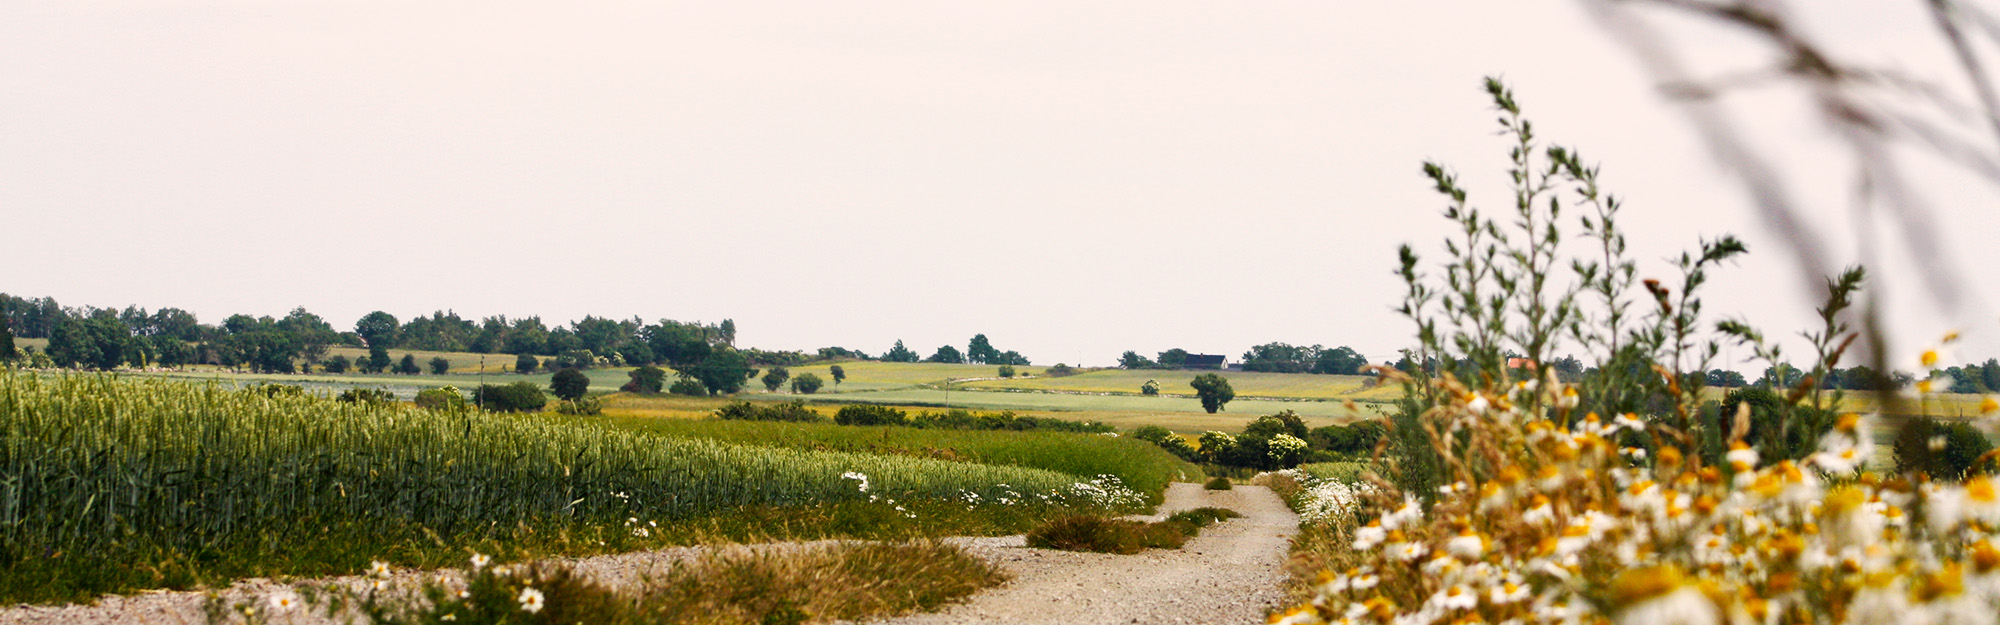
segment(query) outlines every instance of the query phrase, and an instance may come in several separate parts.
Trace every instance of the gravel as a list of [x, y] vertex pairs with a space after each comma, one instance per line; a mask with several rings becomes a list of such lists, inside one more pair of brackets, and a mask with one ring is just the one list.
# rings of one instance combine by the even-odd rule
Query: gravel
[[[975, 623], [1263, 623], [1265, 613], [1283, 599], [1284, 562], [1291, 536], [1297, 532], [1297, 517], [1267, 488], [1243, 485], [1227, 491], [1206, 491], [1199, 484], [1172, 483], [1157, 516], [1136, 518], [1156, 520], [1175, 511], [1205, 506], [1234, 509], [1246, 516], [1208, 527], [1179, 550], [1151, 550], [1128, 556], [1027, 549], [1023, 536], [948, 539], [972, 554], [998, 564], [1014, 576], [1014, 580], [940, 612], [873, 621], [869, 625], [921, 625]], [[124, 596], [106, 596], [95, 605], [17, 606], [0, 610], [0, 625], [114, 625], [131, 623], [189, 625], [207, 623], [208, 593], [157, 591]], [[714, 547], [685, 547], [562, 561], [585, 575], [616, 589], [630, 586]], [[290, 586], [262, 578], [242, 581], [217, 593], [225, 601], [248, 603], [264, 610], [260, 599]], [[409, 589], [441, 573], [403, 571], [390, 578], [393, 585]], [[332, 622], [300, 612], [280, 615], [270, 622], [309, 625]], [[318, 581], [359, 589], [372, 582], [364, 577], [342, 577]], [[812, 543], [779, 543], [721, 549], [789, 549]], [[455, 581], [455, 572], [443, 572], [447, 581]]]

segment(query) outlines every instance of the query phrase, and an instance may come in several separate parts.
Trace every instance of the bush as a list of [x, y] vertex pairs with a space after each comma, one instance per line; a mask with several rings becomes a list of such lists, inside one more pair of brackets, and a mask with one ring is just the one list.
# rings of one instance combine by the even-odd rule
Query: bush
[[1036, 548], [1131, 555], [1148, 548], [1179, 549], [1207, 523], [1197, 523], [1204, 513], [1197, 513], [1184, 518], [1170, 518], [1157, 524], [1089, 515], [1077, 515], [1060, 518], [1031, 530], [1026, 537], [1028, 546]]
[[350, 403], [385, 404], [396, 402], [395, 394], [383, 389], [350, 388], [338, 395], [336, 399], [341, 402]]
[[276, 383], [265, 383], [247, 387], [243, 390], [247, 392], [255, 393], [274, 398], [283, 397], [300, 397], [305, 394], [303, 387]]
[[1073, 375], [1076, 373], [1075, 369], [1063, 363], [1059, 363], [1044, 370], [1044, 375], [1048, 377], [1063, 377]]
[[446, 358], [441, 356], [437, 356], [428, 361], [429, 368], [433, 374], [442, 375], [448, 373], [452, 363]]
[[422, 373], [422, 369], [419, 366], [416, 359], [413, 354], [406, 353], [400, 360], [395, 368], [394, 373], [406, 375], [416, 375]]
[[1160, 387], [1156, 380], [1148, 379], [1142, 386], [1140, 390], [1142, 395], [1149, 396], [1155, 396], [1159, 395]]
[[1153, 443], [1157, 445], [1162, 443], [1164, 440], [1173, 436], [1172, 432], [1160, 426], [1144, 426], [1134, 429], [1128, 434], [1133, 438]]
[[1225, 477], [1215, 477], [1204, 483], [1204, 488], [1208, 490], [1229, 490], [1233, 489], [1233, 484], [1231, 480]]
[[321, 366], [323, 371], [327, 373], [336, 374], [344, 373], [349, 367], [349, 361], [345, 356], [335, 355], [323, 362]]
[[906, 413], [886, 406], [868, 405], [849, 405], [843, 407], [836, 413], [835, 422], [841, 425], [905, 425], [908, 420]]
[[827, 421], [825, 417], [806, 407], [803, 401], [795, 401], [778, 404], [760, 406], [749, 401], [737, 401], [718, 409], [714, 413], [717, 418], [728, 420], [769, 421], [816, 423]]
[[823, 387], [823, 380], [815, 374], [809, 373], [803, 373], [791, 380], [791, 389], [794, 393], [803, 394], [814, 394]]
[[776, 392], [778, 388], [784, 385], [790, 377], [789, 371], [783, 367], [772, 367], [766, 372], [762, 378], [762, 382], [766, 387], [768, 392]]
[[550, 385], [550, 391], [557, 397], [565, 401], [574, 401], [584, 396], [588, 391], [590, 381], [587, 375], [575, 368], [566, 368], [557, 372], [552, 378]]
[[998, 376], [1002, 378], [1012, 378], [1016, 376], [1016, 369], [1011, 365], [1002, 365], [998, 367], [997, 372]]
[[1990, 462], [1983, 466], [1976, 466], [1980, 458], [1995, 448], [1985, 435], [1972, 425], [1962, 422], [1941, 423], [1926, 417], [1909, 422], [1898, 434], [1894, 446], [1897, 470], [1902, 473], [1921, 472], [1939, 480], [1961, 481], [1970, 475], [1991, 471], [1993, 466]]
[[422, 390], [415, 396], [415, 404], [419, 407], [434, 410], [463, 410], [469, 405], [459, 390], [451, 386], [442, 387]]
[[620, 387], [620, 391], [645, 394], [656, 394], [661, 391], [665, 383], [665, 370], [648, 365], [639, 367], [628, 373], [629, 378], [628, 382]]
[[1166, 517], [1165, 521], [1186, 523], [1196, 528], [1204, 528], [1217, 522], [1235, 518], [1243, 518], [1242, 514], [1230, 509], [1213, 507], [1202, 507], [1176, 512]]
[[602, 413], [602, 401], [597, 398], [582, 398], [559, 402], [556, 407], [556, 411], [561, 414], [579, 416], [597, 415]]
[[485, 410], [499, 412], [529, 412], [539, 410], [548, 403], [547, 397], [539, 386], [531, 382], [523, 381], [504, 385], [481, 385], [474, 395], [478, 403]]
[[694, 396], [705, 396], [709, 395], [707, 387], [698, 380], [687, 377], [681, 377], [674, 382], [668, 389], [670, 393], [679, 395]]
[[515, 367], [516, 372], [522, 374], [530, 374], [542, 367], [540, 362], [534, 355], [524, 353], [517, 356]]
[[1114, 427], [1098, 422], [1080, 422], [1046, 417], [1016, 416], [1011, 410], [998, 413], [974, 413], [964, 410], [951, 410], [943, 413], [925, 412], [908, 419], [906, 426], [930, 429], [1030, 431], [1039, 430], [1084, 433], [1115, 433]]

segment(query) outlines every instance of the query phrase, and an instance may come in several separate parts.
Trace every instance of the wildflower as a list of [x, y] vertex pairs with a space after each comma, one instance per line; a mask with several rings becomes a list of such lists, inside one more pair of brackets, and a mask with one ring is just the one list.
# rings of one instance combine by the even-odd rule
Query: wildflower
[[288, 589], [273, 594], [268, 599], [268, 603], [273, 610], [280, 612], [289, 612], [296, 608], [300, 605], [300, 597], [294, 592]]
[[532, 613], [538, 613], [544, 606], [545, 597], [542, 592], [531, 587], [528, 587], [523, 589], [517, 599], [523, 610]]
[[1356, 551], [1370, 551], [1386, 539], [1386, 532], [1382, 526], [1380, 520], [1370, 520], [1367, 524], [1355, 530], [1355, 539], [1352, 546]]
[[1421, 506], [1413, 496], [1406, 495], [1404, 504], [1395, 510], [1381, 517], [1381, 525], [1386, 529], [1393, 530], [1406, 524], [1421, 521], [1423, 513]]
[[1754, 469], [1760, 461], [1759, 454], [1741, 441], [1731, 441], [1730, 450], [1724, 457], [1729, 462], [1736, 471], [1743, 472]]
[[1715, 605], [1676, 568], [1662, 566], [1630, 570], [1622, 574], [1612, 583], [1611, 592], [1615, 603], [1626, 606], [1617, 618], [1618, 625], [1719, 625], [1722, 617]]
[[1531, 507], [1522, 514], [1522, 520], [1531, 524], [1541, 524], [1553, 522], [1553, 508], [1548, 497], [1537, 493], [1531, 500]]
[[1270, 625], [1319, 625], [1325, 623], [1311, 606], [1299, 606], [1288, 611], [1282, 615], [1274, 613], [1266, 620]]
[[376, 579], [371, 582], [371, 589], [375, 591], [386, 591], [389, 587], [389, 582], [384, 579]]
[[642, 527], [633, 529], [633, 534], [634, 536], [643, 538], [650, 537], [650, 532], [648, 528]]
[[1486, 539], [1469, 527], [1461, 531], [1460, 535], [1447, 542], [1446, 549], [1449, 553], [1469, 561], [1476, 561], [1484, 554], [1486, 547]]
[[388, 577], [391, 573], [390, 565], [385, 562], [379, 561], [372, 561], [369, 570], [369, 575], [380, 577]]
[[483, 554], [476, 553], [471, 557], [470, 561], [474, 571], [478, 571], [487, 565], [490, 561], [490, 557]]
[[1529, 589], [1525, 586], [1519, 585], [1513, 581], [1506, 581], [1490, 590], [1489, 602], [1498, 605], [1503, 605], [1515, 603], [1525, 600], [1530, 596]]
[[869, 489], [869, 479], [867, 475], [859, 472], [850, 471], [842, 474], [843, 479], [855, 480], [857, 483], [857, 488], [859, 492], [867, 492]]
[[1440, 609], [1447, 610], [1462, 610], [1476, 608], [1478, 603], [1477, 593], [1462, 584], [1456, 584], [1440, 590], [1431, 597], [1426, 607], [1435, 606]]
[[1477, 415], [1483, 414], [1489, 410], [1491, 406], [1491, 402], [1483, 395], [1475, 394], [1472, 399], [1467, 402], [1466, 406], [1467, 410]]

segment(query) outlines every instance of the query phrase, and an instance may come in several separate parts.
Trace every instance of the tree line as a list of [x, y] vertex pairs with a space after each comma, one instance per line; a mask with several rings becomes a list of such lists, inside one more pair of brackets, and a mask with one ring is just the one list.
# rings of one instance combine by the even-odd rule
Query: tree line
[[[1297, 346], [1279, 342], [1273, 342], [1253, 347], [1241, 356], [1242, 370], [1256, 372], [1307, 373], [1341, 375], [1357, 375], [1370, 364], [1366, 357], [1349, 347], [1326, 348], [1320, 345]], [[1179, 369], [1185, 367], [1189, 352], [1179, 347], [1156, 353], [1156, 358], [1148, 358], [1132, 350], [1125, 351], [1118, 359], [1118, 367], [1130, 370], [1157, 369]]]

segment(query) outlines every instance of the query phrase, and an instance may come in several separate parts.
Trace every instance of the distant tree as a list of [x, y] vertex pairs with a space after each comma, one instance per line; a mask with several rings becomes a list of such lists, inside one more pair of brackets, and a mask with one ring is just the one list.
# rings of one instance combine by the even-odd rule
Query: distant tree
[[82, 317], [65, 317], [56, 323], [45, 351], [58, 367], [84, 367], [109, 371], [124, 363], [133, 338], [129, 328], [113, 314]]
[[901, 340], [897, 340], [894, 347], [884, 355], [883, 360], [890, 362], [908, 362], [913, 363], [919, 361], [919, 356], [913, 351], [908, 349]]
[[356, 388], [349, 388], [344, 391], [336, 398], [338, 402], [382, 405], [394, 402], [397, 398], [394, 394], [384, 389]]
[[665, 385], [666, 370], [648, 364], [635, 369], [629, 373], [630, 381], [621, 390], [646, 394], [656, 394], [661, 392]]
[[746, 359], [735, 349], [725, 347], [715, 351], [698, 363], [679, 370], [683, 373], [699, 381], [711, 395], [733, 394], [741, 390], [751, 371]]
[[558, 398], [567, 401], [574, 401], [581, 398], [587, 393], [590, 381], [587, 375], [575, 368], [563, 368], [552, 377], [549, 390]]
[[1119, 367], [1127, 370], [1150, 369], [1157, 368], [1159, 365], [1152, 360], [1146, 358], [1131, 350], [1126, 350], [1119, 358]]
[[1065, 377], [1076, 373], [1075, 369], [1063, 363], [1059, 363], [1044, 370], [1043, 375], [1050, 377]]
[[1188, 354], [1186, 350], [1179, 348], [1173, 348], [1157, 354], [1155, 360], [1160, 368], [1173, 369], [1184, 367]]
[[1368, 364], [1368, 360], [1364, 356], [1347, 346], [1319, 351], [1311, 371], [1315, 373], [1338, 375], [1355, 375], [1360, 373], [1360, 369]]
[[451, 364], [450, 360], [442, 356], [435, 356], [427, 362], [431, 373], [439, 375], [446, 374], [450, 370]]
[[618, 352], [627, 365], [650, 365], [659, 361], [648, 343], [638, 340], [629, 341], [619, 348]]
[[369, 354], [366, 368], [362, 367], [363, 373], [381, 373], [388, 370], [392, 362], [385, 346], [377, 344], [369, 346]]
[[996, 361], [991, 361], [989, 364], [1005, 364], [1019, 366], [1028, 366], [1032, 364], [1026, 357], [1015, 351], [1010, 351], [1002, 352]]
[[846, 374], [842, 366], [838, 365], [832, 365], [830, 368], [830, 373], [837, 388], [842, 381], [846, 378]]
[[724, 319], [717, 328], [717, 336], [722, 346], [729, 346], [733, 348], [737, 332], [736, 324], [730, 319]]
[[1223, 409], [1226, 404], [1234, 398], [1233, 390], [1227, 380], [1218, 374], [1207, 373], [1195, 377], [1190, 384], [1195, 390], [1205, 410], [1211, 414]]
[[1255, 346], [1243, 355], [1243, 370], [1250, 371], [1292, 373], [1304, 372], [1310, 369], [1315, 359], [1314, 348], [1301, 347], [1278, 342]]
[[805, 394], [815, 394], [823, 385], [823, 380], [816, 375], [811, 373], [805, 373], [791, 379], [791, 388], [794, 393]]
[[1160, 390], [1160, 386], [1156, 380], [1149, 379], [1142, 385], [1141, 390], [1142, 395], [1151, 396], [1157, 396]]
[[908, 420], [906, 412], [885, 406], [865, 404], [854, 404], [842, 407], [836, 414], [835, 422], [840, 425], [904, 425]]
[[964, 357], [954, 346], [946, 345], [938, 348], [936, 352], [926, 360], [927, 362], [956, 364], [966, 362]]
[[365, 315], [356, 322], [355, 331], [370, 347], [379, 346], [386, 348], [394, 346], [400, 326], [398, 319], [394, 316], [378, 310]]
[[395, 373], [407, 375], [415, 375], [420, 374], [422, 370], [413, 354], [406, 353], [401, 359], [396, 367]]
[[326, 373], [335, 374], [345, 373], [349, 366], [349, 361], [344, 355], [334, 355], [324, 361], [322, 368]]
[[998, 367], [997, 372], [998, 376], [1002, 378], [1012, 378], [1016, 376], [1016, 371], [1014, 367], [1010, 365], [1002, 365]]
[[768, 392], [775, 392], [779, 387], [783, 386], [790, 377], [789, 371], [783, 367], [772, 367], [762, 378], [762, 382], [766, 387]]
[[990, 363], [1001, 364], [996, 361], [1000, 360], [1001, 353], [993, 347], [986, 336], [982, 333], [976, 335], [970, 340], [968, 348], [964, 355], [966, 361], [976, 364], [986, 364]]
[[522, 374], [531, 374], [540, 368], [541, 364], [535, 356], [527, 353], [518, 354], [515, 366], [515, 372]]
[[16, 347], [14, 336], [9, 328], [9, 321], [4, 317], [0, 317], [0, 362], [11, 362], [19, 358], [20, 353]]
[[1748, 385], [1747, 379], [1741, 373], [1731, 370], [1715, 369], [1708, 372], [1705, 376], [1705, 385], [1713, 387], [1726, 387], [1730, 388], [1743, 387]]

